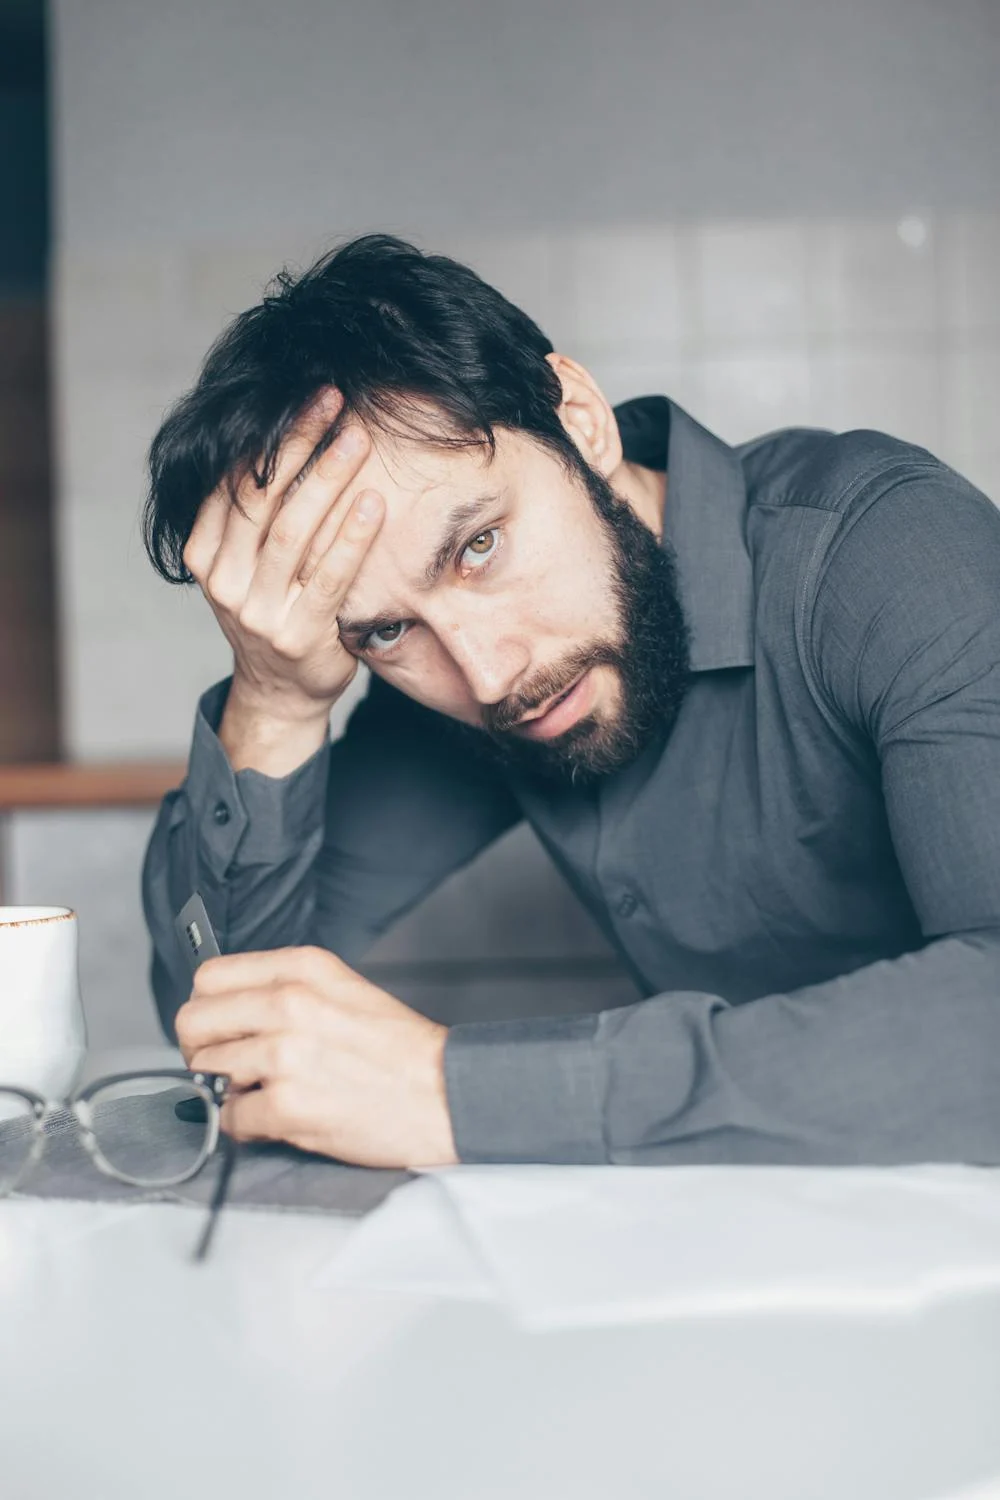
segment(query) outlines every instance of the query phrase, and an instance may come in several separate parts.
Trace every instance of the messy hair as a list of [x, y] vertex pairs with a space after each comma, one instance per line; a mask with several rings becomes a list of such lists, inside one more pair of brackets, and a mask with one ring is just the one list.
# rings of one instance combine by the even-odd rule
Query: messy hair
[[373, 233], [332, 250], [302, 275], [280, 272], [259, 304], [238, 316], [211, 348], [194, 387], [176, 403], [154, 438], [149, 455], [150, 486], [143, 519], [144, 544], [156, 570], [171, 583], [191, 582], [182, 554], [202, 500], [226, 480], [235, 504], [237, 485], [251, 474], [261, 489], [272, 481], [284, 437], [322, 389], [335, 386], [344, 400], [337, 425], [352, 414], [370, 430], [448, 446], [482, 445], [492, 458], [498, 426], [527, 433], [555, 453], [570, 470], [579, 471], [583, 460], [560, 422], [561, 386], [546, 357], [554, 347], [530, 318], [468, 267], [444, 256], [428, 254], [395, 237]]

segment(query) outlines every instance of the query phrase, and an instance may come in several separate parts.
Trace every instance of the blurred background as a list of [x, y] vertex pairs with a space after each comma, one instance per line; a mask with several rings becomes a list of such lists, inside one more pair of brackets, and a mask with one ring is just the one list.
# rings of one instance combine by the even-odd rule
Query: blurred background
[[[158, 583], [143, 556], [138, 528], [147, 445], [166, 408], [191, 382], [209, 342], [283, 264], [303, 265], [342, 236], [385, 228], [470, 262], [536, 318], [560, 347], [591, 366], [613, 400], [663, 391], [732, 442], [787, 424], [879, 427], [930, 448], [1000, 499], [1000, 4], [988, 0], [558, 0], [282, 0], [51, 0], [0, 0], [0, 870], [5, 900], [73, 904], [81, 914], [85, 998], [94, 1046], [143, 1046], [157, 1039], [137, 878], [158, 789], [180, 779], [198, 693], [229, 670], [225, 645], [199, 595]], [[430, 1013], [583, 1010], [630, 998], [629, 981], [524, 829], [505, 839], [382, 940], [367, 970]]]

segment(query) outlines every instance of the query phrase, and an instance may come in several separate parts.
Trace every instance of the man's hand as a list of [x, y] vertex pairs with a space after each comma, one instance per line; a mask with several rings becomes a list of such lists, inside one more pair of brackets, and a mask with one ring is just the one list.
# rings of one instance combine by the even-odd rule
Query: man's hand
[[236, 770], [250, 766], [272, 776], [286, 775], [311, 756], [326, 739], [330, 710], [355, 676], [357, 661], [340, 643], [337, 613], [381, 525], [385, 503], [374, 490], [362, 490], [348, 506], [344, 496], [370, 453], [370, 440], [357, 419], [348, 420], [334, 442], [314, 460], [315, 452], [337, 419], [343, 404], [338, 392], [327, 389], [302, 416], [280, 450], [273, 481], [262, 490], [251, 472], [239, 484], [234, 505], [227, 480], [203, 502], [184, 552], [185, 564], [203, 591], [234, 652], [234, 677], [219, 736]]
[[423, 1017], [361, 977], [328, 951], [315, 948], [290, 948], [211, 959], [197, 969], [192, 996], [177, 1014], [178, 1041], [191, 1070], [228, 1073], [236, 1091], [223, 1107], [222, 1124], [227, 1133], [237, 1140], [280, 1140], [349, 1162], [378, 1167], [410, 1167], [454, 1164], [456, 1158], [444, 1080], [444, 1048], [448, 1029]]

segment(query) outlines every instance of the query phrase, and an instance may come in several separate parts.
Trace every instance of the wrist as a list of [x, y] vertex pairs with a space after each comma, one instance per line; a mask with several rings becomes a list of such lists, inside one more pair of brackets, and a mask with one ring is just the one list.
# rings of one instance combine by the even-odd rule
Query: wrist
[[429, 1098], [427, 1113], [427, 1127], [423, 1150], [412, 1164], [417, 1167], [438, 1167], [458, 1164], [447, 1093], [444, 1059], [448, 1036], [448, 1028], [438, 1023], [431, 1023], [434, 1028], [427, 1051], [427, 1091]]
[[218, 735], [235, 771], [255, 769], [274, 778], [290, 774], [323, 747], [329, 733], [329, 718], [332, 702], [311, 700], [295, 695], [262, 694], [246, 685], [235, 675], [224, 709]]
[[327, 723], [331, 712], [339, 696], [339, 692], [320, 697], [312, 696], [290, 683], [259, 684], [244, 676], [237, 665], [233, 675], [226, 704], [227, 711], [247, 722], [265, 727], [273, 724], [276, 730]]

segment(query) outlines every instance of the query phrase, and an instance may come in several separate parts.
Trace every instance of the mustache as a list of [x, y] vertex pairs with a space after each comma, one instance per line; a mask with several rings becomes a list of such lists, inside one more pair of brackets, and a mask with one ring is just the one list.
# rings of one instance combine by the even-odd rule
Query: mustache
[[482, 712], [483, 728], [494, 737], [510, 733], [527, 714], [537, 709], [548, 700], [558, 697], [568, 689], [592, 667], [603, 665], [621, 667], [621, 652], [615, 647], [606, 643], [596, 643], [577, 650], [558, 664], [542, 669], [517, 693], [509, 696], [498, 703], [485, 706]]

